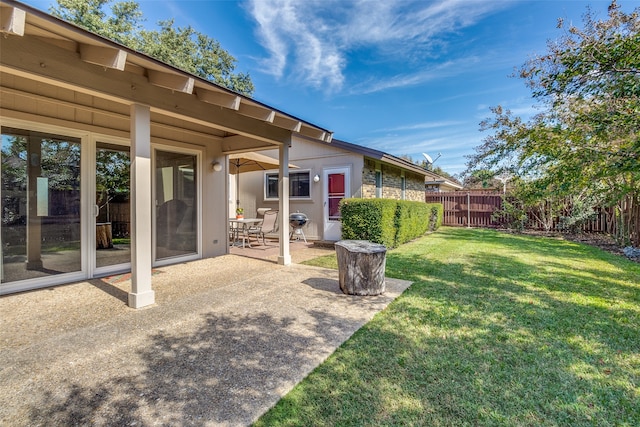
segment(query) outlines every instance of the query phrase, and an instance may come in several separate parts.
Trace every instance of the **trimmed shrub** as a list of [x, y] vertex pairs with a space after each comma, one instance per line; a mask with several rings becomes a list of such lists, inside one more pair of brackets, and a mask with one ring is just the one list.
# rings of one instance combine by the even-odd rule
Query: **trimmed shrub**
[[365, 240], [377, 243], [383, 244], [389, 248], [394, 247], [395, 237], [395, 223], [396, 201], [387, 199], [359, 199], [352, 198], [348, 199], [343, 199], [340, 203], [340, 208], [342, 224], [342, 239]]
[[386, 199], [343, 199], [340, 204], [342, 223], [342, 239], [365, 240], [383, 244], [388, 248], [397, 247], [438, 228], [442, 224], [443, 216], [443, 204], [435, 203], [428, 204], [421, 202]]
[[425, 234], [429, 229], [431, 211], [430, 206], [421, 202], [402, 201], [397, 201], [396, 220], [396, 232], [395, 247], [399, 246]]

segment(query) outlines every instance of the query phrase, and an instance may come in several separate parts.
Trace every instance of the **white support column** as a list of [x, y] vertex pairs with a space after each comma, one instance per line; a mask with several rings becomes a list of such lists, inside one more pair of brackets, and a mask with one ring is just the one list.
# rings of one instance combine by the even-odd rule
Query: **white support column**
[[278, 184], [279, 204], [279, 238], [280, 244], [278, 260], [278, 264], [283, 265], [291, 265], [291, 259], [289, 242], [289, 153], [289, 144], [285, 143], [279, 147], [279, 180]]
[[130, 307], [139, 308], [155, 303], [155, 295], [151, 285], [152, 259], [152, 204], [150, 122], [150, 107], [142, 105], [134, 104], [131, 108], [131, 234], [131, 265], [132, 269], [131, 284], [131, 291], [128, 297], [128, 303]]

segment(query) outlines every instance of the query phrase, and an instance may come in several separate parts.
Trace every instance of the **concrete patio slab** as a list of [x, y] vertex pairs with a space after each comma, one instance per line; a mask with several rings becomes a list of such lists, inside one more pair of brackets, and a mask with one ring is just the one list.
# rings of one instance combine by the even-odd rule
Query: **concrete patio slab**
[[[274, 404], [355, 332], [405, 290], [411, 283], [388, 278], [385, 295], [362, 297], [343, 295], [339, 288], [337, 271], [301, 265], [281, 266], [263, 259], [227, 255], [220, 257], [155, 269], [153, 280], [157, 304], [145, 309], [135, 310], [125, 306], [129, 283], [124, 276], [73, 284], [0, 298], [0, 425], [171, 425], [238, 426], [249, 425]], [[309, 249], [306, 255], [299, 251], [294, 256], [294, 260], [323, 254]]]

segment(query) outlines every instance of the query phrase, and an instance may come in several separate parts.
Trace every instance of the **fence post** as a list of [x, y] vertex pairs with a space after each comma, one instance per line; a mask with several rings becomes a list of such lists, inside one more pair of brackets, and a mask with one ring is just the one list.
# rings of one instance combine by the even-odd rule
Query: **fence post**
[[471, 193], [467, 192], [467, 228], [470, 228], [470, 194]]

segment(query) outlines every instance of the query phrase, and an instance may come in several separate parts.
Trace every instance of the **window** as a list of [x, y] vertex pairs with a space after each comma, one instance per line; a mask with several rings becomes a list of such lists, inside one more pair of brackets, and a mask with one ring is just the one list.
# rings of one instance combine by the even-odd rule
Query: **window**
[[[310, 184], [311, 180], [310, 175], [310, 171], [297, 171], [295, 172], [290, 172], [289, 177], [289, 192], [290, 198], [296, 198], [300, 199], [305, 198], [310, 198]], [[265, 173], [265, 199], [278, 199], [278, 173]]]
[[375, 173], [375, 178], [376, 194], [376, 198], [381, 198], [382, 196], [382, 173], [380, 170], [376, 170]]
[[405, 176], [401, 176], [401, 199], [404, 200], [406, 199], [406, 180]]

